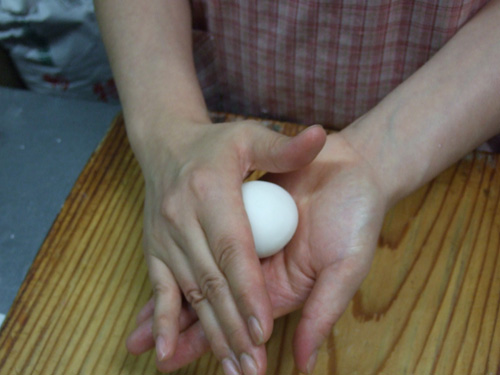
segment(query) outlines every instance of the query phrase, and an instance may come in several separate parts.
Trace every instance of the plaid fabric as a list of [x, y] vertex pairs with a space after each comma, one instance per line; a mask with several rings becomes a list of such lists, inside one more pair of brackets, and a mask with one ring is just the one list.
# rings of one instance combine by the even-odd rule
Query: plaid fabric
[[309, 124], [317, 123], [336, 128], [344, 127], [373, 107], [386, 95], [422, 65], [437, 51], [485, 4], [488, 0], [369, 0], [192, 0], [194, 35], [194, 54], [199, 77], [208, 104], [211, 109]]

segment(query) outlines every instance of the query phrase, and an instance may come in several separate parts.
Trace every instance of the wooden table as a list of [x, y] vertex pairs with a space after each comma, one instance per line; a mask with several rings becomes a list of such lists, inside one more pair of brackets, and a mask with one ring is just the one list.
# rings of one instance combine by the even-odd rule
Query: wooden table
[[[315, 374], [425, 374], [500, 374], [500, 165], [498, 156], [476, 153], [468, 156], [399, 204], [387, 215], [371, 272], [320, 352]], [[127, 142], [122, 119], [118, 118], [80, 176], [43, 245], [23, 284], [0, 332], [0, 374], [85, 375], [156, 374], [153, 352], [137, 357], [127, 354], [124, 344], [127, 335], [134, 327], [135, 314], [150, 297], [151, 291], [141, 250], [142, 210], [144, 187], [141, 173]], [[291, 348], [292, 335], [299, 315], [295, 313], [278, 320], [271, 340], [268, 344], [269, 374], [298, 374], [293, 364]], [[221, 368], [208, 353], [198, 361], [180, 370], [176, 374], [222, 374]], [[290, 135], [300, 129], [294, 125], [268, 122], [267, 126]]]

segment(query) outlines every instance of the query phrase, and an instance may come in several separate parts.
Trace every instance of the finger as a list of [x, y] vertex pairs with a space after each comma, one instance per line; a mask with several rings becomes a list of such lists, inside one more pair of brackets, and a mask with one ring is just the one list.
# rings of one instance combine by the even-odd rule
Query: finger
[[150, 317], [142, 321], [128, 337], [126, 341], [126, 345], [128, 352], [134, 355], [139, 355], [148, 351], [155, 347], [155, 342], [153, 332], [153, 316]]
[[[209, 344], [215, 356], [228, 370], [227, 374], [237, 374], [241, 373], [241, 368], [239, 364], [238, 354], [233, 350], [223, 329], [214, 311], [213, 307], [210, 303], [208, 298], [202, 297], [201, 293], [194, 284], [188, 284], [186, 285], [194, 285], [193, 289], [189, 289], [185, 292], [189, 299], [194, 303], [194, 307], [197, 313], [200, 318], [200, 322]], [[197, 344], [191, 341], [190, 345], [195, 345]], [[157, 365], [162, 362], [164, 361], [158, 361]]]
[[[143, 307], [138, 314], [136, 318], [136, 325], [138, 326], [148, 319], [153, 316], [154, 312], [154, 295]], [[192, 308], [189, 304], [185, 303], [182, 306], [180, 317], [180, 322], [182, 322], [185, 316], [196, 316], [196, 314]], [[185, 302], [185, 300], [182, 301]], [[181, 324], [182, 327], [182, 323]]]
[[179, 317], [182, 305], [180, 292], [175, 279], [169, 268], [165, 264], [162, 260], [150, 255], [147, 259], [150, 277], [154, 293], [154, 319], [153, 330], [156, 346], [157, 355], [160, 360], [167, 358], [174, 352], [179, 331]]
[[271, 303], [266, 287], [259, 260], [255, 252], [252, 234], [241, 196], [241, 184], [235, 184], [230, 193], [222, 194], [215, 193], [212, 199], [214, 203], [218, 208], [218, 220], [212, 220], [213, 213], [206, 210], [200, 212], [200, 222], [204, 228], [207, 240], [212, 251], [217, 265], [227, 279], [233, 298], [255, 345], [261, 345], [267, 341], [272, 333], [273, 321], [273, 315]]
[[347, 307], [367, 272], [367, 268], [357, 263], [355, 259], [349, 258], [332, 265], [322, 270], [302, 310], [302, 315], [294, 335], [293, 346], [296, 364], [300, 371], [310, 374], [314, 368], [318, 351], [324, 340], [330, 335], [333, 325], [340, 317]]
[[177, 348], [173, 355], [164, 361], [157, 361], [157, 367], [159, 371], [169, 373], [187, 365], [200, 357], [210, 349], [210, 345], [206, 337], [200, 322], [197, 322], [189, 327], [179, 335]]
[[[264, 346], [254, 346], [245, 323], [235, 303], [227, 280], [223, 275], [212, 257], [201, 259], [194, 256], [189, 256], [192, 268], [191, 272], [176, 273], [177, 279], [188, 302], [196, 311], [215, 356], [222, 362], [225, 367], [229, 366], [240, 371], [243, 369], [243, 374], [264, 374], [266, 365], [265, 350]], [[196, 249], [202, 253], [210, 251], [207, 246], [206, 239], [201, 231], [197, 236], [196, 229], [192, 228], [191, 237], [185, 238], [186, 242], [184, 249], [188, 254]]]
[[[147, 352], [155, 347], [155, 342], [153, 332], [153, 312], [150, 313], [152, 314], [145, 318], [132, 333], [128, 336], [126, 343], [127, 350], [132, 354], [137, 355]], [[199, 320], [194, 310], [188, 307], [183, 307], [179, 319], [179, 331], [180, 333], [185, 330], [195, 322]]]
[[154, 297], [151, 297], [151, 298], [143, 307], [138, 314], [136, 318], [136, 324], [138, 327], [142, 323], [150, 318], [154, 313]]
[[[171, 357], [164, 361], [157, 361], [157, 368], [162, 372], [169, 372], [174, 371], [186, 365], [199, 358], [209, 350], [210, 346], [200, 322], [197, 322], [180, 334], [176, 351]], [[234, 374], [231, 371], [231, 365], [223, 361], [222, 366], [225, 374]], [[243, 374], [254, 374], [246, 368], [243, 368]]]
[[169, 247], [168, 264], [176, 264], [172, 269], [177, 282], [188, 302], [195, 310], [205, 331], [207, 338], [216, 357], [226, 363], [232, 363], [234, 368], [240, 368], [239, 363], [246, 363], [245, 367], [252, 368], [259, 374], [265, 372], [265, 348], [254, 346], [245, 324], [237, 308], [226, 279], [215, 262], [204, 233], [198, 221], [187, 217], [184, 225], [169, 231], [171, 243]]
[[325, 144], [326, 140], [326, 131], [319, 125], [314, 125], [309, 127], [294, 137], [289, 137], [270, 130], [265, 128], [252, 134], [254, 136], [250, 158], [252, 164], [250, 169], [255, 170], [262, 170], [270, 172], [289, 172], [305, 166], [313, 161]]

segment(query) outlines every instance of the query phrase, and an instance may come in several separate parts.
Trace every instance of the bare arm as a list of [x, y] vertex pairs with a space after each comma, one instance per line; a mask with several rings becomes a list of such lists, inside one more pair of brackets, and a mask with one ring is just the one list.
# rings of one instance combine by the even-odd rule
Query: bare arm
[[95, 0], [96, 12], [126, 117], [129, 121], [129, 131], [133, 136], [146, 137], [145, 126], [169, 126], [168, 122], [160, 124], [149, 120], [160, 113], [167, 113], [174, 118], [187, 118], [201, 122], [209, 122], [207, 111], [196, 75], [192, 53], [190, 6], [188, 0], [161, 1], [105, 0]]
[[206, 339], [227, 373], [265, 374], [266, 368], [265, 343], [271, 335], [273, 320], [271, 304], [258, 258], [255, 253], [252, 235], [241, 197], [241, 182], [250, 170], [257, 169], [284, 172], [299, 168], [311, 162], [324, 145], [326, 134], [319, 126], [293, 139], [273, 132], [251, 122], [228, 124], [211, 124], [197, 79], [192, 54], [190, 9], [188, 0], [95, 0], [98, 18], [123, 107], [128, 136], [143, 172], [146, 184], [144, 216], [144, 252], [154, 293], [153, 335], [159, 363], [166, 361], [175, 353], [180, 329], [179, 322], [183, 295], [198, 315]]
[[381, 178], [380, 182], [390, 194], [392, 202], [406, 195], [434, 177], [444, 169], [500, 131], [500, 27], [498, 21], [500, 17], [500, 0], [490, 2], [469, 22], [426, 64], [390, 94], [374, 109], [343, 131], [346, 138], [372, 166]]

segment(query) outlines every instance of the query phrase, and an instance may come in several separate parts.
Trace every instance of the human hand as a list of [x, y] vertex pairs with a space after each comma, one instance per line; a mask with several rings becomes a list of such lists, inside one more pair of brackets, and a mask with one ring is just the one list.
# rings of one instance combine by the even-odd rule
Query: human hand
[[[332, 326], [339, 318], [369, 270], [377, 240], [389, 200], [371, 166], [360, 157], [340, 134], [329, 135], [326, 145], [316, 159], [306, 167], [290, 173], [266, 175], [266, 179], [279, 184], [289, 191], [296, 201], [299, 211], [299, 225], [295, 236], [282, 252], [261, 261], [263, 271], [275, 318], [303, 307], [302, 316], [294, 336], [293, 348], [297, 367], [301, 371], [310, 372], [314, 365], [317, 350], [325, 338], [330, 334]], [[158, 362], [158, 368], [163, 371], [172, 371], [192, 361], [209, 349], [207, 339], [192, 309], [186, 304], [182, 311], [178, 344], [172, 357], [168, 360]], [[130, 352], [138, 354], [148, 350], [154, 345], [151, 329], [154, 305], [151, 301], [140, 313], [137, 320], [138, 326], [128, 339], [127, 346]]]
[[204, 333], [206, 341], [229, 375], [236, 369], [246, 374], [264, 374], [266, 366], [265, 344], [272, 331], [273, 318], [271, 305], [258, 259], [254, 251], [253, 240], [241, 197], [241, 184], [247, 174], [255, 169], [277, 172], [288, 172], [304, 166], [313, 160], [324, 145], [326, 136], [322, 127], [314, 127], [292, 138], [271, 131], [252, 121], [229, 124], [186, 124], [169, 128], [169, 133], [132, 141], [146, 181], [146, 192], [144, 214], [144, 252], [154, 293], [154, 313], [152, 329], [158, 360], [165, 363], [175, 352], [179, 333], [183, 325], [181, 316], [183, 295], [196, 313]]

